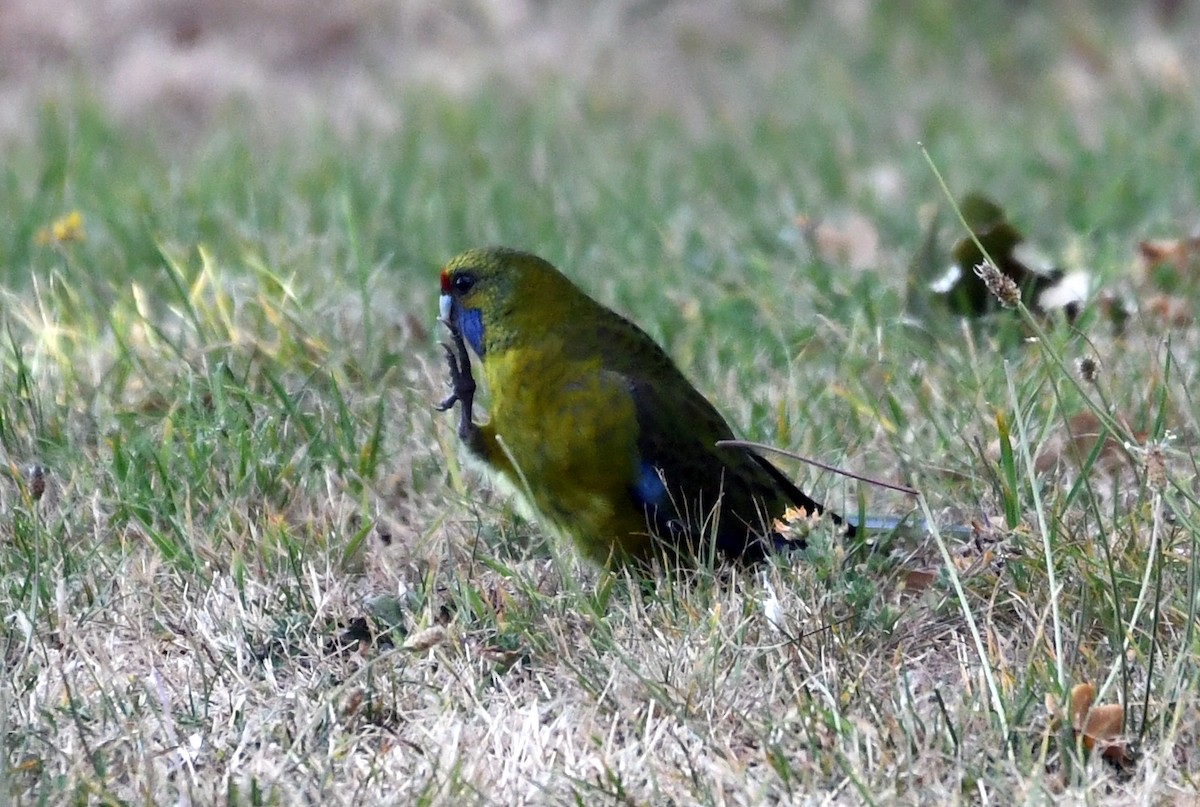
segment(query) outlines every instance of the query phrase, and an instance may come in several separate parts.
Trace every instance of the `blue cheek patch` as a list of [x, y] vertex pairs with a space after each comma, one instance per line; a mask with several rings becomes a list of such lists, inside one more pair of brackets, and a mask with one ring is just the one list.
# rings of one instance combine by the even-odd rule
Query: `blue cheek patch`
[[477, 309], [462, 309], [459, 314], [457, 324], [464, 338], [477, 355], [481, 357], [485, 356], [484, 343], [484, 327], [481, 312]]
[[667, 491], [658, 469], [651, 464], [643, 461], [640, 465], [640, 474], [634, 485], [633, 490], [635, 497], [641, 504], [658, 506], [666, 503], [667, 497]]

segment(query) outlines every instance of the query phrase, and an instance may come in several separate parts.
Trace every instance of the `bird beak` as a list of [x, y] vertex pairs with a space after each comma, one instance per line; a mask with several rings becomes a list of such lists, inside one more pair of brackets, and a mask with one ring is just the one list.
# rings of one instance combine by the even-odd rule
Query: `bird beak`
[[452, 308], [452, 297], [448, 294], [441, 294], [439, 302], [439, 315], [441, 320], [444, 321], [449, 322]]

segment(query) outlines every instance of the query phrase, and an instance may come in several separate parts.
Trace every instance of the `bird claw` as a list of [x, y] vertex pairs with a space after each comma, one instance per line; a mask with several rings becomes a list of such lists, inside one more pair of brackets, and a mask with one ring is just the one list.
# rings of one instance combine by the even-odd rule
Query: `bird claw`
[[456, 405], [461, 402], [458, 432], [461, 438], [470, 441], [478, 429], [473, 422], [473, 401], [477, 386], [472, 373], [469, 356], [463, 336], [457, 326], [449, 320], [440, 320], [450, 332], [452, 343], [442, 343], [445, 354], [450, 377], [451, 393], [434, 407], [439, 411], [448, 411]]
[[451, 394], [435, 405], [435, 409], [442, 412], [450, 410], [460, 399], [459, 385], [462, 373], [460, 364], [450, 344], [443, 342], [441, 346], [444, 350], [450, 374]]

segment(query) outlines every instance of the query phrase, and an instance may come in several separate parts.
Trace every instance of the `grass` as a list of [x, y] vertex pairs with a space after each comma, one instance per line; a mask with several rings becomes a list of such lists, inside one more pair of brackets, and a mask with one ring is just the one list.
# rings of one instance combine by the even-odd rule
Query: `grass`
[[[1149, 294], [1127, 271], [1139, 238], [1185, 234], [1200, 205], [1196, 100], [1153, 77], [1098, 70], [1104, 104], [1069, 105], [1045, 55], [1074, 36], [1100, 51], [1121, 46], [1119, 19], [1028, 14], [999, 36], [990, 10], [968, 20], [929, 3], [905, 20], [876, 11], [860, 37], [819, 18], [786, 58], [804, 82], [761, 80], [756, 96], [696, 133], [675, 116], [550, 80], [536, 99], [497, 83], [465, 102], [418, 90], [402, 95], [403, 129], [346, 140], [319, 127], [266, 141], [236, 115], [183, 148], [114, 122], [87, 96], [46, 103], [33, 136], [8, 143], [0, 191], [0, 456], [0, 635], [5, 659], [3, 792], [15, 803], [506, 803], [756, 803], [771, 800], [847, 803], [1185, 803], [1197, 790], [1197, 641], [1195, 325], [1168, 327], [1143, 309], [1120, 334], [1092, 307], [1071, 328], [1050, 322], [1034, 343], [1019, 312], [964, 324], [934, 308], [919, 327], [903, 324], [910, 273], [944, 261], [960, 232], [916, 141], [921, 140], [956, 195], [977, 188], [1000, 200], [1020, 228], [1110, 289]], [[489, 242], [521, 245], [550, 258], [596, 296], [644, 324], [747, 436], [917, 487], [940, 523], [987, 519], [976, 541], [949, 534], [884, 536], [873, 553], [818, 537], [808, 557], [757, 571], [724, 571], [689, 584], [608, 578], [550, 540], [458, 461], [451, 419], [431, 410], [444, 389], [435, 325], [435, 269], [460, 248]], [[1088, 751], [1045, 710], [1083, 681], [1126, 709], [1123, 735], [1136, 760], [1118, 770]], [[840, 224], [851, 212], [867, 218], [883, 244], [870, 271], [852, 270], [804, 235], [796, 216]], [[913, 500], [798, 468], [802, 484], [845, 511], [910, 513]], [[1099, 439], [1043, 468], [1086, 411], [1123, 414], [1119, 450]], [[937, 250], [923, 263], [923, 208], [941, 210]], [[82, 214], [82, 234], [39, 232], [72, 210]], [[1078, 381], [1074, 361], [1090, 356], [1102, 367], [1094, 384]], [[1186, 279], [1173, 293], [1194, 302], [1197, 290]]]

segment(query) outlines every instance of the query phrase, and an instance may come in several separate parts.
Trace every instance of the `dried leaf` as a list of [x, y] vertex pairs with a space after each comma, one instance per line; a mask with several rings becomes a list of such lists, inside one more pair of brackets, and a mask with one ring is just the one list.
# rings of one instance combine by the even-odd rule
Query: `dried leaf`
[[[1091, 682], [1075, 685], [1070, 694], [1070, 713], [1071, 725], [1076, 737], [1081, 737], [1084, 748], [1099, 751], [1104, 759], [1118, 766], [1128, 765], [1133, 759], [1128, 745], [1121, 736], [1124, 722], [1124, 708], [1118, 704], [1095, 705], [1096, 687]], [[1051, 694], [1046, 696], [1046, 705], [1052, 715], [1058, 716], [1057, 703]]]
[[991, 567], [996, 558], [995, 553], [990, 549], [983, 549], [978, 555], [972, 554], [957, 555], [954, 559], [954, 563], [961, 577], [967, 577], [977, 574]]
[[851, 269], [859, 271], [878, 267], [880, 263], [878, 231], [873, 222], [862, 214], [852, 213], [838, 220], [823, 220], [815, 223], [804, 217], [797, 220], [811, 239], [819, 256], [826, 262], [847, 266]]
[[910, 569], [902, 571], [902, 585], [905, 590], [916, 591], [923, 591], [933, 586], [936, 582], [938, 578], [938, 571], [935, 569]]
[[342, 715], [345, 717], [353, 717], [358, 713], [365, 699], [365, 691], [361, 688], [357, 688], [351, 691], [342, 709]]
[[1145, 309], [1150, 316], [1161, 324], [1170, 327], [1182, 328], [1190, 326], [1193, 321], [1193, 306], [1190, 300], [1180, 296], [1164, 294], [1155, 294], [1147, 298]]
[[1073, 726], [1077, 731], [1080, 726], [1080, 721], [1095, 700], [1096, 688], [1094, 684], [1088, 683], [1077, 684], [1071, 691], [1070, 700], [1071, 717]]
[[1119, 738], [1124, 723], [1124, 711], [1122, 706], [1117, 703], [1092, 707], [1086, 714], [1086, 718], [1082, 729], [1084, 746], [1090, 749], [1098, 743], [1103, 747], [1110, 745]]
[[434, 625], [410, 636], [404, 643], [403, 648], [415, 652], [423, 652], [444, 642], [446, 638], [446, 631], [441, 625]]
[[[1103, 437], [1104, 441], [1094, 466], [1105, 473], [1115, 473], [1128, 461], [1128, 457], [1120, 442], [1106, 431], [1097, 415], [1088, 409], [1068, 419], [1064, 428], [1056, 429], [1045, 442], [1034, 461], [1035, 468], [1040, 474], [1052, 470], [1066, 460], [1079, 469], [1096, 448], [1096, 443]], [[1125, 429], [1130, 431], [1128, 421], [1119, 413], [1115, 418]]]
[[1139, 243], [1138, 250], [1140, 259], [1139, 272], [1140, 280], [1162, 291], [1168, 292], [1177, 291], [1183, 285], [1196, 278], [1197, 270], [1200, 266], [1200, 237], [1148, 240]]

